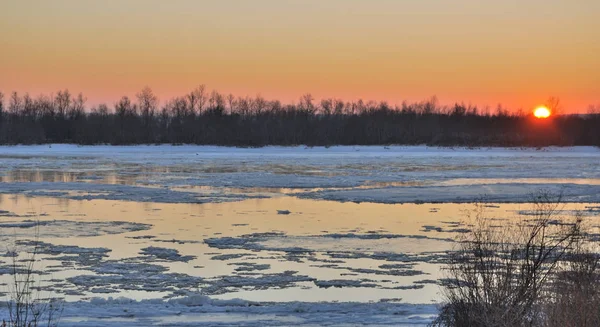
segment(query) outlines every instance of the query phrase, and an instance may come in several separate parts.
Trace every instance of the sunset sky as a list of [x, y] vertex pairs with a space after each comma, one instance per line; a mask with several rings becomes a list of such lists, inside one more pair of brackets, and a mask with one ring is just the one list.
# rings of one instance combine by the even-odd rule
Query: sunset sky
[[152, 87], [162, 101], [184, 93], [199, 84], [227, 93], [253, 96], [257, 94], [291, 103], [309, 91], [315, 98], [334, 97], [346, 99], [385, 100], [398, 105], [402, 100], [415, 101], [436, 95], [444, 105], [459, 101], [495, 107], [499, 102], [511, 108], [531, 109], [551, 96], [560, 97], [567, 112], [585, 112], [588, 105], [600, 103], [600, 0], [509, 0], [497, 1], [469, 0], [257, 0], [250, 1], [150, 0], [57, 0], [47, 1], [3, 0], [0, 4], [0, 91], [7, 93], [14, 90], [35, 95], [67, 88], [74, 93], [83, 92], [92, 104], [113, 103], [122, 95], [133, 95], [146, 85]]

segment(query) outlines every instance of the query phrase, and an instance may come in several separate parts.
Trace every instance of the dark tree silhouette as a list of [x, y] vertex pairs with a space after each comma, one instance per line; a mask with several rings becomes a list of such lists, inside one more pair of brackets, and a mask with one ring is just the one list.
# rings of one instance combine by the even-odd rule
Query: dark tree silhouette
[[[600, 107], [591, 106], [587, 115], [554, 115], [542, 121], [520, 111], [515, 113], [499, 105], [492, 114], [489, 109], [458, 103], [451, 106], [441, 106], [435, 97], [416, 103], [403, 102], [400, 106], [392, 106], [385, 102], [362, 101], [347, 102], [334, 98], [326, 98], [317, 103], [311, 94], [304, 94], [296, 104], [285, 104], [259, 97], [236, 97], [231, 94], [226, 96], [216, 91], [208, 91], [204, 85], [200, 85], [188, 94], [165, 101], [162, 107], [153, 91], [148, 86], [137, 93], [134, 101], [125, 95], [110, 108], [105, 104], [86, 109], [86, 98], [81, 94], [74, 96], [67, 90], [58, 91], [56, 95], [33, 98], [28, 94], [11, 93], [6, 102], [0, 92], [0, 144], [70, 143], [83, 144], [125, 144], [182, 143], [232, 146], [294, 145], [337, 145], [422, 144], [441, 146], [495, 146], [600, 145]], [[547, 105], [557, 111], [561, 109], [558, 98], [550, 98]]]

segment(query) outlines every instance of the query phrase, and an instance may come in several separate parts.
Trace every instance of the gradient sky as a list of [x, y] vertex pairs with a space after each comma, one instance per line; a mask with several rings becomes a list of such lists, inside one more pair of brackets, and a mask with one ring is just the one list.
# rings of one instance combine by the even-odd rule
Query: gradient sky
[[132, 95], [146, 85], [150, 85], [163, 101], [186, 92], [199, 84], [227, 93], [253, 96], [257, 94], [291, 103], [308, 91], [317, 98], [336, 97], [347, 99], [385, 100], [398, 105], [402, 100], [417, 101], [436, 94], [442, 104], [462, 101], [494, 107], [499, 104], [528, 110], [552, 96], [558, 96], [567, 111], [584, 112], [589, 104], [600, 103], [600, 1], [592, 0], [306, 0], [203, 1], [199, 0], [54, 0], [50, 1], [4, 0], [0, 2], [0, 90], [6, 93], [14, 90], [31, 94], [50, 93], [63, 88], [86, 94], [90, 104], [113, 103], [122, 95]]

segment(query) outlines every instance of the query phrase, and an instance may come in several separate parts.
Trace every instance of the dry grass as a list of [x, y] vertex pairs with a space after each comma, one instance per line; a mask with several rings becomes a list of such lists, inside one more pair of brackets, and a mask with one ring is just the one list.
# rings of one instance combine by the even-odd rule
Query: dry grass
[[585, 327], [600, 326], [600, 256], [597, 250], [587, 248], [583, 249], [575, 249], [573, 254], [565, 263], [565, 267], [559, 271], [556, 278], [553, 282], [550, 289], [549, 296], [546, 300], [543, 308], [545, 315], [544, 327]]

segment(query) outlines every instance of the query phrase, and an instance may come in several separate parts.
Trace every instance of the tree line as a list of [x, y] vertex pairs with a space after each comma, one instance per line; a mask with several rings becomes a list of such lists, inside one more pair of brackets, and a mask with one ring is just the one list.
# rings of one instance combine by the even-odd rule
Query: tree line
[[[111, 106], [104, 104], [88, 108], [83, 94], [74, 95], [67, 90], [58, 91], [54, 96], [42, 95], [34, 98], [27, 94], [19, 95], [16, 91], [6, 96], [0, 92], [0, 144], [25, 144], [58, 143], [127, 145], [168, 143], [234, 146], [295, 145], [352, 145], [423, 144], [445, 146], [541, 146], [600, 145], [600, 107], [595, 107], [586, 115], [555, 115], [546, 120], [536, 119], [527, 113], [510, 111], [499, 106], [494, 111], [460, 103], [450, 106], [441, 106], [435, 97], [424, 101], [391, 106], [385, 102], [362, 101], [348, 102], [333, 98], [317, 101], [309, 94], [303, 95], [297, 103], [287, 104], [261, 97], [237, 97], [207, 90], [205, 86], [201, 85], [185, 95], [173, 98], [161, 105], [157, 97], [149, 87], [145, 87], [133, 98], [124, 96]], [[559, 102], [552, 98], [549, 104], [555, 112], [559, 109]]]

